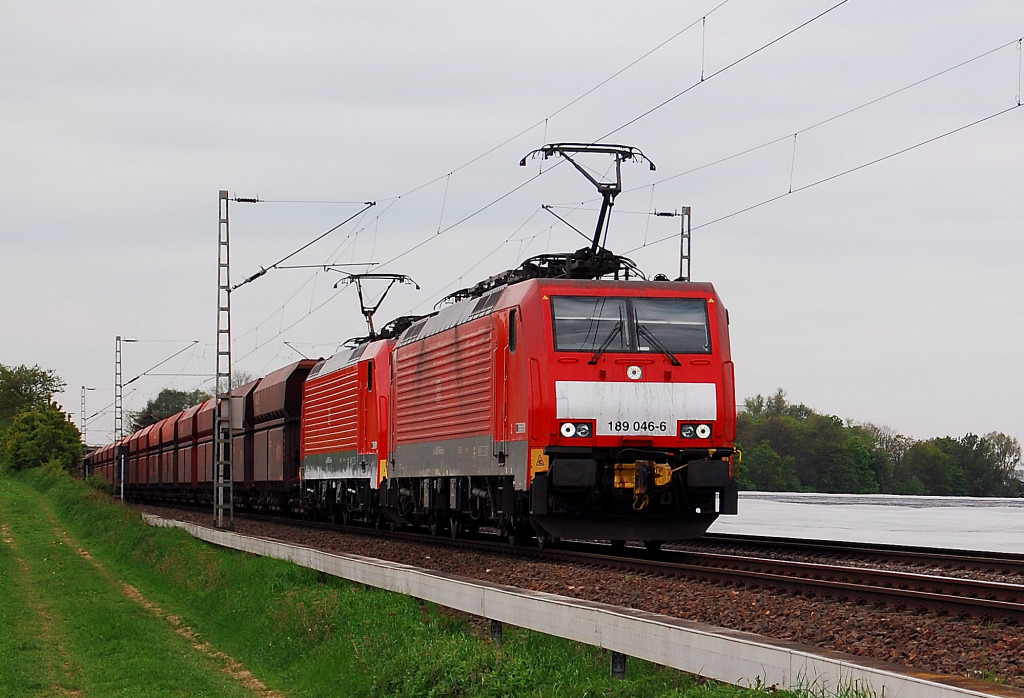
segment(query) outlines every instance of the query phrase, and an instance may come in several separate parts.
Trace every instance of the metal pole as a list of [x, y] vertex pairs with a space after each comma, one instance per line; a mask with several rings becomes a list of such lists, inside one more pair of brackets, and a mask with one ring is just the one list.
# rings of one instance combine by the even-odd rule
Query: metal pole
[[691, 209], [689, 206], [683, 206], [681, 210], [680, 254], [680, 280], [685, 281], [691, 281], [691, 235], [690, 237]]
[[82, 385], [81, 388], [81, 396], [80, 429], [82, 441], [83, 445], [87, 445], [86, 434], [86, 409], [85, 405], [86, 397], [86, 386]]
[[[119, 443], [123, 437], [123, 431], [122, 392], [123, 388], [122, 359], [122, 337], [118, 335], [115, 342], [115, 387], [114, 410], [114, 443]], [[118, 445], [116, 452], [118, 462], [120, 487], [119, 489], [120, 499], [124, 501], [125, 462]]]
[[83, 386], [81, 388], [81, 408], [80, 431], [83, 445], [87, 445], [87, 434], [86, 399], [86, 391], [91, 391], [96, 389], [92, 387]]
[[232, 419], [231, 380], [231, 363], [230, 298], [231, 294], [230, 275], [229, 217], [228, 210], [229, 192], [223, 189], [219, 193], [218, 295], [217, 362], [214, 443], [213, 455], [214, 461], [214, 509], [215, 527], [225, 528], [225, 512], [227, 515], [227, 527], [233, 527]]

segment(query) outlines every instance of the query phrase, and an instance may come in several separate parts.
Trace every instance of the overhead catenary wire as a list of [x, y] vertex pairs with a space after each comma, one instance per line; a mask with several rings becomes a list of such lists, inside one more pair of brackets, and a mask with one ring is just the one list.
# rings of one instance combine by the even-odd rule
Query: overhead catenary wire
[[[804, 134], [931, 81], [958, 69], [962, 68], [1011, 46], [1020, 45], [1024, 38], [1007, 42], [891, 91], [792, 132], [763, 142], [759, 144], [693, 167], [681, 172], [661, 178], [650, 184], [624, 189], [623, 193], [634, 192], [652, 186], [665, 183], [719, 165], [791, 139], [794, 143], [791, 165], [795, 163], [795, 141], [798, 135]], [[550, 205], [557, 208], [576, 207], [579, 203]], [[595, 198], [583, 203], [592, 203], [600, 200]], [[1021, 100], [1018, 94], [1018, 105]], [[790, 182], [792, 187], [792, 171]]]
[[136, 376], [122, 385], [127, 386], [145, 376], [155, 369], [165, 364], [194, 346], [199, 343], [199, 340], [191, 340], [188, 345], [146, 370]]
[[[883, 156], [822, 178], [753, 204], [693, 227], [693, 229], [705, 228], [756, 209], [782, 199], [788, 196], [799, 193], [899, 156], [986, 122], [1022, 107], [1019, 103], [995, 112], [976, 120]], [[677, 235], [673, 234], [655, 240], [627, 251], [626, 254], [670, 240], [677, 240]]]
[[337, 288], [326, 300], [319, 304], [297, 320], [285, 327], [283, 327], [276, 333], [262, 343], [258, 344], [250, 351], [236, 360], [240, 362], [251, 356], [268, 343], [274, 339], [281, 336], [321, 309], [337, 297], [343, 290]]
[[[376, 205], [376, 200], [367, 202], [357, 202], [364, 204], [363, 208], [339, 223], [328, 229], [312, 240], [268, 267], [261, 267], [260, 271], [252, 275], [229, 289], [232, 291], [263, 276], [272, 269], [290, 268], [290, 265], [283, 265], [284, 261], [290, 259], [363, 214], [372, 207]], [[285, 306], [297, 297], [308, 284], [313, 282], [315, 287], [316, 273], [296, 290], [294, 294], [277, 309], [251, 329], [237, 336], [236, 340], [250, 335], [254, 336], [254, 349], [239, 360], [244, 359], [273, 339], [283, 334], [284, 330], [280, 330], [268, 340], [260, 344], [258, 336], [259, 328], [277, 314], [281, 313], [281, 320], [283, 326]], [[334, 266], [350, 266], [344, 263], [330, 264], [309, 265], [309, 268], [324, 268], [325, 271]], [[269, 200], [261, 200], [257, 198], [250, 201], [257, 203], [272, 202]], [[277, 203], [308, 203], [306, 202], [293, 202], [281, 200]], [[306, 265], [292, 265], [296, 268], [302, 268]], [[335, 203], [333, 202], [316, 202], [320, 203]], [[312, 308], [306, 316], [313, 312]], [[356, 263], [351, 266], [361, 266]]]
[[[511, 242], [527, 240], [531, 242], [536, 239], [537, 235], [532, 235], [525, 238], [518, 238], [514, 237], [526, 227], [529, 223], [543, 208], [538, 207], [507, 237], [456, 277], [446, 284], [435, 290], [423, 301], [408, 309], [405, 314], [412, 314], [420, 308], [430, 303], [432, 299], [437, 297], [463, 284], [465, 276], [481, 265], [488, 259]], [[522, 246], [520, 246], [520, 256], [522, 253]]]
[[[823, 17], [847, 2], [849, 0], [842, 0], [831, 7], [772, 40], [720, 69], [705, 77], [703, 73], [703, 65], [700, 84], [717, 76], [736, 66], [789, 36], [804, 27]], [[460, 225], [509, 196], [520, 189], [531, 183], [547, 171], [542, 170], [524, 182], [520, 184], [491, 202], [447, 227], [432, 236], [421, 241], [408, 250], [399, 254], [382, 264], [382, 267], [387, 265], [404, 257], [414, 251], [424, 246], [434, 238]], [[634, 118], [593, 142], [595, 143], [599, 142], [619, 131], [636, 122], [670, 103], [695, 87], [696, 83], [653, 108]], [[692, 23], [672, 37], [673, 38], [681, 34], [687, 29], [691, 28], [699, 22], [703, 23], [706, 19], [706, 14], [702, 19]], [[664, 42], [653, 50], [644, 55], [642, 58], [648, 56], [655, 50], [668, 42]], [[721, 7], [725, 3], [721, 3], [712, 10], [712, 12]], [[622, 70], [615, 74], [621, 74]], [[548, 209], [554, 216], [554, 212]], [[626, 68], [635, 64], [636, 61]]]
[[261, 267], [260, 271], [247, 278], [243, 281], [231, 287], [231, 292], [242, 286], [247, 284], [264, 275], [272, 269], [278, 268], [283, 262], [295, 256], [359, 216], [377, 204], [374, 200], [369, 202], [362, 202], [364, 207], [344, 220], [327, 230], [309, 242], [292, 252], [273, 264], [267, 267]]
[[500, 196], [457, 221], [422, 240], [414, 246], [384, 262], [380, 266], [382, 268], [408, 255], [427, 244], [437, 237], [457, 227], [463, 223], [480, 214], [531, 183], [544, 174], [539, 173], [530, 177]]
[[703, 15], [700, 19], [690, 23], [655, 46], [568, 102], [555, 110], [542, 119], [529, 125], [525, 128], [451, 170], [447, 173], [434, 178], [415, 187], [396, 197], [389, 197], [396, 200], [410, 195], [466, 168], [520, 138], [540, 126], [544, 126], [544, 134], [546, 139], [548, 122], [552, 118], [565, 111], [669, 44], [692, 28], [725, 5], [730, 0], [723, 0]]
[[[673, 175], [658, 179], [654, 184], [661, 184], [749, 154], [792, 138], [795, 140], [798, 135], [804, 134], [919, 86], [966, 66], [1014, 45], [1019, 45], [1022, 38], [1007, 42], [891, 91], [792, 132], [769, 140], [757, 145]], [[625, 189], [624, 193], [638, 190], [647, 186]]]
[[700, 80], [665, 100], [598, 138], [596, 142], [600, 142], [663, 108], [694, 89], [700, 85], [742, 63], [818, 20], [845, 4], [848, 0], [841, 0], [836, 4], [768, 42], [710, 74], [706, 77], [702, 74]]

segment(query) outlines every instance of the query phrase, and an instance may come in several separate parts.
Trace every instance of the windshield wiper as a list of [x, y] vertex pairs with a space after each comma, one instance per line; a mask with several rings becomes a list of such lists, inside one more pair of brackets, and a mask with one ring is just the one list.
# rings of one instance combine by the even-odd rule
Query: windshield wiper
[[623, 332], [623, 320], [620, 318], [595, 353], [588, 362], [589, 365], [595, 365], [600, 357], [607, 349], [613, 340]]
[[667, 357], [673, 366], [678, 366], [682, 364], [647, 327], [637, 322], [637, 332], [639, 336], [646, 339], [659, 351]]

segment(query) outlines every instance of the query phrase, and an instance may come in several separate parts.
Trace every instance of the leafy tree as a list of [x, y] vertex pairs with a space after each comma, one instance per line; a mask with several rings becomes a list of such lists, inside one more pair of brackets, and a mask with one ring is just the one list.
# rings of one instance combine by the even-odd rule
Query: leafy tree
[[1018, 496], [1020, 492], [1019, 481], [1015, 478], [1014, 470], [1020, 463], [1021, 453], [1019, 443], [1014, 439], [998, 432], [993, 432], [981, 437], [969, 433], [958, 439], [947, 437], [935, 440], [936, 444], [953, 459], [963, 474], [965, 493], [970, 496]]
[[871, 468], [880, 491], [884, 492], [893, 493], [897, 491], [894, 485], [895, 472], [900, 467], [903, 458], [908, 449], [912, 446], [915, 440], [900, 434], [888, 426], [867, 423], [849, 425], [860, 436], [865, 443], [873, 443]]
[[984, 437], [989, 441], [994, 466], [1000, 475], [1000, 479], [1004, 483], [1007, 496], [1024, 496], [1024, 483], [1017, 476], [1017, 472], [1024, 464], [1021, 445], [1016, 438], [1008, 436], [999, 432], [991, 432]]
[[780, 387], [773, 396], [766, 397], [759, 395], [745, 400], [745, 412], [754, 419], [776, 417], [792, 417], [796, 419], [805, 419], [815, 412], [812, 409], [801, 403], [795, 405], [787, 401], [785, 392]]
[[79, 465], [83, 454], [80, 432], [55, 402], [45, 406], [20, 411], [11, 421], [0, 439], [0, 464], [4, 469], [19, 470], [40, 466], [52, 461], [58, 462], [64, 469], [70, 472]]
[[64, 389], [66, 383], [51, 370], [45, 370], [36, 365], [30, 367], [23, 365], [11, 368], [0, 363], [0, 425], [9, 423], [19, 411], [37, 408], [43, 408], [49, 405], [54, 395]]
[[165, 388], [156, 397], [149, 401], [144, 409], [137, 412], [129, 412], [128, 428], [130, 432], [134, 432], [204, 401], [211, 396], [200, 390], [188, 392]]
[[871, 448], [858, 436], [852, 434], [842, 446], [830, 453], [823, 472], [822, 481], [823, 485], [822, 490], [832, 493], [876, 493], [880, 490], [871, 466], [873, 459]]
[[917, 442], [906, 452], [897, 480], [900, 494], [927, 494], [943, 496], [966, 495], [966, 482], [963, 471], [953, 456], [948, 451], [953, 440], [946, 437]]
[[871, 493], [880, 491], [875, 472], [876, 463], [885, 459], [875, 452], [875, 442], [868, 433], [845, 426], [842, 420], [835, 416], [819, 414], [804, 404], [790, 404], [781, 388], [771, 397], [756, 396], [745, 401], [745, 410], [738, 415], [737, 440], [740, 444], [758, 444], [744, 458], [752, 473], [749, 484], [762, 488], [804, 490], [824, 492], [846, 492]]
[[802, 489], [795, 470], [795, 460], [791, 455], [783, 459], [765, 440], [751, 449], [744, 451], [742, 464], [739, 470], [739, 482], [741, 487], [746, 490], [773, 491], [798, 491]]

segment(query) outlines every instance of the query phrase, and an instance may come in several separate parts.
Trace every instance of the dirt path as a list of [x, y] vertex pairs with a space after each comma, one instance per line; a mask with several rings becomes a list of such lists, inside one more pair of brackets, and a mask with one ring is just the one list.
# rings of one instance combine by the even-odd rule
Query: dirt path
[[201, 639], [200, 635], [177, 617], [168, 613], [156, 604], [146, 598], [137, 588], [120, 580], [95, 559], [83, 548], [62, 528], [45, 500], [40, 500], [40, 506], [48, 519], [55, 535], [85, 560], [91, 563], [100, 574], [112, 585], [120, 589], [123, 595], [156, 616], [168, 622], [177, 634], [186, 639], [190, 644], [193, 650], [207, 657], [219, 666], [220, 671], [261, 698], [283, 698], [283, 694], [270, 689], [243, 664], [227, 654], [216, 649]]
[[8, 522], [4, 520], [0, 526], [0, 538], [5, 546], [11, 550], [18, 566], [18, 578], [12, 581], [25, 595], [27, 607], [33, 611], [37, 620], [38, 641], [41, 645], [51, 648], [52, 652], [48, 653], [49, 664], [40, 668], [40, 673], [52, 681], [50, 689], [55, 696], [80, 696], [80, 692], [69, 688], [64, 684], [72, 683], [80, 668], [74, 664], [61, 632], [54, 630], [60, 624], [54, 617], [52, 609], [47, 606], [33, 583], [32, 567], [20, 549]]

